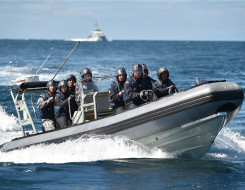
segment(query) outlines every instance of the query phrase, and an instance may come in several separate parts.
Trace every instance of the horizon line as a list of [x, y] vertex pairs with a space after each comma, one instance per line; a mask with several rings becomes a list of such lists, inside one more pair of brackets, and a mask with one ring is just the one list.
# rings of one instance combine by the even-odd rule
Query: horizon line
[[[96, 41], [99, 42], [104, 42], [121, 41], [186, 41], [192, 41], [209, 42], [218, 42], [216, 41], [225, 42], [245, 42], [245, 40], [224, 40], [226, 39], [220, 40], [213, 40], [193, 39], [189, 40], [191, 39], [112, 39], [114, 40], [110, 39], [107, 41]], [[79, 42], [77, 41], [73, 41], [70, 39], [51, 39], [35, 38], [26, 39], [24, 38], [0, 38], [0, 40], [38, 40], [55, 41], [62, 41]], [[79, 41], [82, 42], [97, 42], [95, 41]]]

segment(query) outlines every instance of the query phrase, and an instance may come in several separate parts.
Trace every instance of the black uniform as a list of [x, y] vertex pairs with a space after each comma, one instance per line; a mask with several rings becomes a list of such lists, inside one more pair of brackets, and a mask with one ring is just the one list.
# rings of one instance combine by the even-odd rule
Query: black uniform
[[74, 86], [70, 87], [69, 85], [68, 89], [70, 93], [71, 94], [75, 95], [75, 88], [77, 87]]
[[[176, 86], [175, 85], [170, 79], [168, 79], [164, 81], [161, 81], [160, 85], [159, 83], [154, 83], [153, 88], [154, 93], [155, 93], [158, 98], [165, 97], [163, 96], [169, 95], [169, 90], [166, 88], [169, 87], [172, 85]], [[172, 93], [171, 91], [170, 93]]]
[[140, 98], [140, 92], [143, 90], [152, 90], [147, 87], [147, 83], [145, 79], [141, 78], [137, 79], [137, 80], [132, 77], [131, 77], [125, 82], [124, 86], [124, 90], [125, 94], [124, 97], [124, 101], [126, 105], [126, 109], [132, 109], [146, 102]]
[[48, 92], [46, 92], [42, 94], [41, 93], [40, 98], [42, 98], [42, 101], [39, 100], [38, 105], [39, 110], [40, 108], [40, 115], [41, 119], [48, 119], [53, 120], [55, 119], [54, 112], [54, 102], [50, 102], [47, 100], [51, 97]]
[[123, 112], [124, 110], [125, 112], [125, 104], [123, 99], [123, 95], [121, 96], [119, 96], [119, 91], [120, 93], [123, 89], [124, 91], [124, 82], [120, 83], [116, 82], [118, 81], [113, 81], [109, 89], [110, 101], [109, 99], [112, 109], [113, 107], [114, 114], [118, 114]]
[[68, 99], [70, 95], [70, 92], [68, 91], [64, 94], [58, 90], [57, 91], [55, 99], [55, 108], [54, 106], [55, 114], [56, 122], [57, 122], [59, 129], [65, 128], [71, 125], [71, 119], [69, 115], [69, 110]]
[[147, 88], [152, 90], [153, 88], [154, 83], [158, 82], [154, 79], [148, 76], [145, 78], [147, 84]]
[[76, 101], [75, 100], [75, 96], [76, 92], [75, 93], [76, 87], [74, 86], [72, 87], [68, 87], [68, 88], [70, 95], [73, 95], [74, 97], [74, 98], [71, 98], [70, 101], [71, 112], [71, 116], [73, 116], [74, 112], [78, 110], [78, 105]]
[[38, 98], [37, 106], [40, 111], [40, 115], [42, 123], [43, 131], [55, 130], [55, 123], [54, 106], [54, 102], [49, 102], [49, 100], [47, 100], [51, 97], [48, 91], [40, 95], [39, 100]]

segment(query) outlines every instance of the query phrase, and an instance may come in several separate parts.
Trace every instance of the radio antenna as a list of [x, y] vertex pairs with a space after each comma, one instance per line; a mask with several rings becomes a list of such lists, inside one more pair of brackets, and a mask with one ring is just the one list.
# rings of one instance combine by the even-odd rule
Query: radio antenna
[[11, 84], [11, 88], [13, 88], [12, 81], [12, 61], [9, 62], [10, 68], [10, 78]]
[[53, 77], [52, 80], [54, 80], [54, 79], [59, 72], [60, 70], [66, 62], [71, 55], [78, 45], [79, 45], [80, 41], [78, 41], [78, 42], [69, 54], [63, 63]]
[[37, 75], [40, 71], [49, 58], [51, 56], [50, 53], [46, 59], [39, 68], [35, 75], [34, 75], [30, 82], [34, 79], [35, 76], [37, 76]]

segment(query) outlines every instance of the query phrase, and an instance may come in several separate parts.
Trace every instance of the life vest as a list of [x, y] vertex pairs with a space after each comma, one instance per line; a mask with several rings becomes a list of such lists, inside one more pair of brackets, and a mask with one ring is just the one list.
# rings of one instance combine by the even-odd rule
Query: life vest
[[70, 87], [69, 85], [68, 89], [70, 93], [71, 94], [75, 95], [75, 86]]
[[[50, 102], [47, 106], [41, 109], [40, 110], [40, 117], [43, 119], [47, 119], [54, 120], [55, 116], [54, 115], [54, 102]], [[46, 101], [51, 97], [47, 91], [46, 93], [44, 93], [40, 95], [44, 100], [45, 101]]]
[[117, 97], [116, 99], [112, 99], [112, 95], [116, 95], [119, 94], [120, 91], [124, 90], [124, 89], [123, 85], [120, 85], [117, 81], [113, 81], [110, 87], [109, 92], [109, 102], [112, 108], [115, 109], [119, 107], [124, 107], [123, 95], [122, 97]]
[[132, 81], [131, 79], [131, 82], [133, 91], [140, 93], [142, 90], [147, 90], [148, 89], [146, 80], [142, 78], [138, 80], [133, 79]]
[[[68, 98], [70, 94], [70, 93], [68, 90], [66, 94], [64, 94], [58, 90], [57, 91], [55, 99], [55, 103], [54, 110], [55, 118], [59, 117], [60, 116], [67, 116], [69, 119], [69, 111], [68, 102]], [[62, 105], [59, 105], [60, 102], [62, 102]]]
[[[176, 85], [169, 79], [168, 79], [164, 81], [161, 81], [161, 84], [162, 88], [166, 88], [171, 86], [172, 85]], [[176, 90], [174, 89], [170, 89], [169, 92], [169, 94], [175, 93]]]
[[[145, 79], [142, 78], [138, 80], [136, 80], [132, 77], [126, 81], [124, 86], [125, 92], [124, 101], [125, 101], [127, 105], [132, 103], [136, 105], [139, 105], [145, 103], [140, 97], [139, 93], [143, 90], [148, 90], [147, 84]], [[137, 93], [138, 95], [134, 94]]]
[[154, 83], [157, 81], [152, 78], [148, 76], [145, 78], [145, 80], [147, 84], [145, 85], [147, 85], [147, 89], [150, 90], [152, 90], [152, 88], [154, 84]]

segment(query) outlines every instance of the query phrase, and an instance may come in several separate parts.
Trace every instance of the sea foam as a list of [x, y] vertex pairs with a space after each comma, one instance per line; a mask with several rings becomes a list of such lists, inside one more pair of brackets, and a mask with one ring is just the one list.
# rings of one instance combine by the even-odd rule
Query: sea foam
[[65, 142], [58, 144], [51, 144], [47, 145], [41, 144], [33, 146], [19, 150], [15, 150], [10, 152], [4, 153], [0, 152], [0, 162], [28, 163], [58, 163], [81, 162], [88, 162], [102, 160], [109, 160], [129, 158], [165, 158], [169, 157], [167, 154], [156, 148], [152, 148], [146, 147], [141, 144], [123, 137], [98, 136], [88, 136], [73, 140], [69, 140]]
[[[48, 145], [44, 144], [36, 145], [18, 150], [16, 150], [9, 152], [0, 152], [0, 162], [28, 163], [57, 163], [80, 162], [88, 162], [102, 160], [108, 160], [130, 158], [167, 158], [171, 156], [157, 148], [153, 148], [147, 147], [139, 143], [122, 136], [113, 137], [109, 136], [97, 136], [83, 136], [75, 140], [68, 140], [62, 143], [58, 144], [53, 143]], [[21, 136], [20, 126], [19, 125], [17, 119], [14, 115], [8, 115], [4, 109], [0, 105], [0, 144], [7, 142], [14, 138]]]
[[235, 132], [228, 128], [224, 128], [219, 134], [216, 138], [214, 144], [211, 148], [206, 157], [209, 158], [209, 156], [220, 159], [225, 160], [245, 160], [245, 136], [238, 131]]
[[[29, 163], [58, 163], [81, 162], [88, 162], [102, 160], [110, 160], [132, 158], [172, 158], [173, 155], [164, 152], [157, 148], [148, 147], [122, 136], [113, 137], [109, 136], [100, 136], [97, 135], [93, 136], [83, 136], [75, 140], [68, 140], [62, 143], [58, 144], [53, 143], [48, 145], [41, 144], [5, 153], [0, 152], [0, 162]], [[204, 158], [204, 159], [208, 159], [212, 158], [224, 160], [245, 160], [245, 136], [239, 132], [235, 132], [228, 128], [224, 128], [217, 137], [214, 144]], [[0, 106], [0, 144], [7, 142], [14, 138], [21, 136], [21, 131], [17, 119], [14, 115], [8, 115], [6, 111]]]
[[12, 114], [13, 115], [8, 115], [6, 111], [0, 106], [0, 130], [3, 131], [8, 131], [19, 130], [20, 128], [18, 123], [18, 119]]
[[5, 143], [3, 142], [10, 141], [12, 139], [17, 137], [21, 135], [20, 127], [17, 118], [13, 115], [8, 115], [6, 111], [0, 106], [0, 144]]

